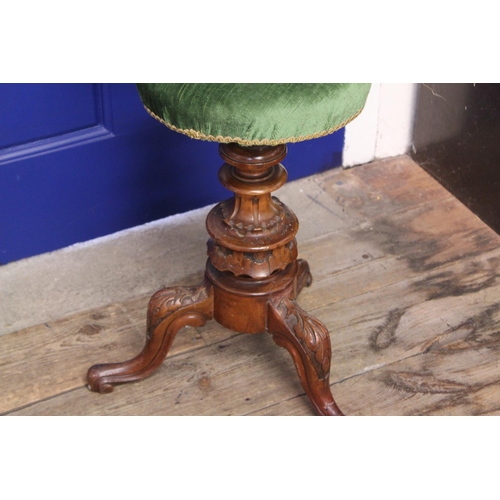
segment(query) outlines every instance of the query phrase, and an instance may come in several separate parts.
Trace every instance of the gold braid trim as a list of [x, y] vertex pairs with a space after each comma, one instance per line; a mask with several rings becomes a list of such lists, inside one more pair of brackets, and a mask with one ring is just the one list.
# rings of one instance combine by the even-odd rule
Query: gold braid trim
[[195, 139], [210, 141], [221, 143], [237, 143], [244, 146], [253, 146], [268, 145], [275, 146], [281, 144], [300, 142], [325, 136], [331, 134], [344, 127], [358, 116], [364, 108], [362, 108], [353, 115], [340, 124], [327, 130], [304, 136], [286, 138], [274, 140], [266, 139], [258, 139], [250, 140], [237, 137], [207, 135], [192, 129], [181, 129], [173, 125], [168, 123], [161, 118], [144, 105], [147, 112], [154, 118], [175, 132], [181, 133]]

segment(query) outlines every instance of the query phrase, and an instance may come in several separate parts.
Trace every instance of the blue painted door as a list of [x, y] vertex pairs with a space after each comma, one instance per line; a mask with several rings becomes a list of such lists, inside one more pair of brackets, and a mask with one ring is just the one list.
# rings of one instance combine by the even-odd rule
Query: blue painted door
[[[216, 173], [221, 163], [216, 144], [191, 139], [171, 131], [153, 119], [145, 112], [134, 84], [0, 84], [0, 264], [43, 253], [212, 203], [228, 197], [229, 193], [218, 183]], [[330, 136], [289, 146], [289, 153], [285, 162], [291, 180], [340, 165], [342, 158], [343, 130]]]

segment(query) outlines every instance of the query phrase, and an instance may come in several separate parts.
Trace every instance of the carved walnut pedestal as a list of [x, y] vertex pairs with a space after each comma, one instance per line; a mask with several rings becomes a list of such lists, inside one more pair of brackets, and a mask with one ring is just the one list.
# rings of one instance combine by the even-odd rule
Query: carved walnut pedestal
[[163, 362], [179, 329], [185, 326], [201, 326], [213, 318], [227, 328], [244, 333], [262, 333], [268, 331], [278, 345], [287, 349], [292, 357], [302, 384], [317, 413], [321, 415], [342, 415], [332, 396], [329, 384], [331, 349], [329, 333], [323, 324], [298, 306], [296, 299], [303, 287], [311, 284], [312, 279], [307, 262], [297, 259], [296, 235], [299, 223], [293, 212], [270, 194], [286, 182], [287, 174], [280, 162], [286, 155], [286, 145], [245, 147], [235, 144], [220, 144], [219, 151], [225, 162], [219, 173], [219, 179], [225, 187], [235, 193], [233, 198], [218, 204], [208, 215], [206, 224], [209, 235], [207, 267], [204, 282], [199, 287], [172, 287], [157, 292], [151, 299], [148, 307], [146, 344], [142, 352], [131, 360], [120, 363], [100, 364], [90, 368], [88, 374], [88, 386], [90, 390], [103, 393], [112, 392], [114, 384], [140, 380], [152, 374]]

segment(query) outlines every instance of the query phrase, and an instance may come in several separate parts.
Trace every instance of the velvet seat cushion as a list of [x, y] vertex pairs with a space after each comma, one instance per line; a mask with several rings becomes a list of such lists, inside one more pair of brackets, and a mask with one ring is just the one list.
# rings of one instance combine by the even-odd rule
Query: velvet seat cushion
[[351, 121], [363, 110], [371, 84], [357, 83], [301, 84], [201, 84], [142, 83], [136, 85], [147, 112], [171, 129], [194, 138], [225, 143], [236, 142], [243, 145], [274, 145], [311, 139], [333, 133]]

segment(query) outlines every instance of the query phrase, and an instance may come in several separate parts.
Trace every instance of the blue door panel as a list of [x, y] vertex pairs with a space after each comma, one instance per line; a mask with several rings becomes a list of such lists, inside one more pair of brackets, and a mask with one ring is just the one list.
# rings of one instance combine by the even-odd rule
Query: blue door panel
[[99, 107], [100, 103], [95, 84], [76, 84], [72, 85], [56, 84], [37, 85], [25, 84], [2, 84], [0, 88], [1, 107], [2, 113], [0, 124], [0, 149], [19, 145], [91, 127], [97, 125], [99, 120]]
[[[192, 139], [170, 130], [146, 114], [134, 84], [84, 84], [32, 85], [0, 85], [0, 130], [2, 137], [0, 151], [0, 264], [39, 254], [220, 201], [232, 195], [218, 183], [217, 172], [221, 162], [216, 144]], [[344, 134], [342, 130], [327, 137], [290, 145], [288, 155], [284, 162], [291, 180], [341, 165]], [[16, 118], [16, 108], [24, 109]]]

